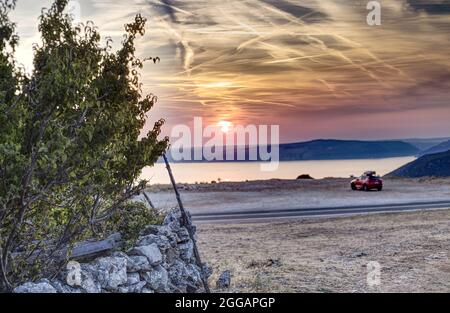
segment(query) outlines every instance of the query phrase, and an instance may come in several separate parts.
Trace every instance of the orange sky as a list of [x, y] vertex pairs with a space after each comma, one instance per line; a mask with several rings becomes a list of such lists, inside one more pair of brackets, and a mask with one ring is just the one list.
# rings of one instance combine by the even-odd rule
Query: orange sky
[[[103, 33], [120, 42], [123, 25], [139, 12], [149, 19], [146, 36], [139, 43], [138, 49], [141, 56], [160, 56], [162, 63], [146, 65], [142, 77], [146, 91], [157, 94], [160, 100], [152, 115], [151, 122], [160, 116], [167, 119], [166, 134], [176, 123], [191, 123], [194, 116], [202, 116], [209, 124], [225, 120], [238, 124], [280, 124], [282, 142], [318, 138], [389, 138], [450, 136], [450, 95], [448, 91], [450, 86], [450, 5], [448, 0], [382, 0], [382, 26], [369, 27], [366, 22], [366, 1], [328, 0], [199, 0], [130, 1], [86, 0], [81, 2], [81, 20], [93, 20]], [[31, 44], [38, 41], [36, 22], [41, 6], [48, 6], [50, 1], [18, 0], [18, 8], [14, 15], [22, 39], [18, 57], [28, 68], [31, 61], [29, 54]]]

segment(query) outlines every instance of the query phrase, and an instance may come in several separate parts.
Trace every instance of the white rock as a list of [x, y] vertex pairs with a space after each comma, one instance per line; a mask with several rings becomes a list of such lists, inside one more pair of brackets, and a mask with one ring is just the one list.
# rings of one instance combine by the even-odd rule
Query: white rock
[[140, 282], [140, 277], [139, 273], [129, 273], [128, 276], [127, 281], [127, 285], [132, 285], [136, 284]]
[[120, 257], [104, 257], [96, 260], [96, 271], [94, 274], [98, 281], [104, 289], [111, 291], [117, 291], [119, 286], [125, 284], [127, 281], [127, 262], [126, 258]]
[[167, 292], [169, 282], [168, 273], [166, 269], [160, 265], [153, 270], [154, 271], [147, 272], [143, 274], [143, 277], [150, 287], [154, 290], [158, 292]]
[[151, 265], [154, 266], [161, 264], [163, 259], [162, 255], [157, 245], [155, 244], [151, 244], [151, 245], [136, 247], [132, 249], [132, 253], [134, 254], [141, 255], [147, 257], [148, 260]]
[[96, 282], [91, 278], [93, 277], [86, 277], [86, 278], [82, 280], [81, 288], [87, 293], [100, 293], [102, 292], [100, 284]]
[[36, 283], [29, 282], [17, 287], [12, 291], [15, 293], [57, 293], [57, 291], [52, 285], [47, 282], [44, 282]]
[[127, 271], [130, 272], [147, 271], [152, 269], [152, 267], [149, 262], [147, 258], [147, 257], [138, 255], [140, 256], [129, 256], [127, 259]]

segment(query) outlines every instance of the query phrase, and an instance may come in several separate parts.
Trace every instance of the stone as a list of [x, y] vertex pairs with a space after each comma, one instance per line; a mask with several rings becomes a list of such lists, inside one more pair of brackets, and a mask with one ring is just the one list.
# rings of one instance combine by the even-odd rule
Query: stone
[[102, 291], [100, 283], [98, 282], [94, 276], [96, 276], [96, 267], [91, 264], [81, 264], [81, 282], [80, 286], [83, 291], [87, 293], [101, 293]]
[[57, 291], [57, 293], [81, 293], [81, 289], [75, 288], [68, 285], [59, 281], [52, 281], [51, 284]]
[[201, 288], [203, 285], [202, 275], [200, 269], [197, 265], [193, 264], [188, 264], [186, 267], [186, 273], [187, 281], [193, 285], [199, 288]]
[[174, 230], [178, 229], [180, 227], [181, 211], [179, 210], [175, 210], [177, 211], [173, 211], [167, 214], [163, 222], [163, 225], [168, 226]]
[[153, 271], [146, 272], [142, 275], [144, 279], [147, 283], [149, 287], [158, 292], [167, 292], [168, 290], [169, 279], [167, 270], [163, 267], [159, 265], [152, 270]]
[[149, 262], [146, 256], [129, 256], [127, 259], [127, 271], [130, 272], [147, 271], [152, 269], [152, 267]]
[[165, 253], [165, 259], [166, 263], [171, 264], [176, 261], [179, 257], [179, 253], [178, 249], [173, 248], [169, 248]]
[[134, 248], [126, 252], [112, 252], [108, 255], [79, 264], [80, 275], [70, 276], [70, 281], [68, 275], [72, 273], [69, 269], [61, 271], [52, 281], [44, 279], [36, 282], [28, 282], [16, 288], [13, 292], [34, 293], [142, 293], [167, 292], [188, 292], [192, 293], [203, 291], [202, 269], [208, 277], [213, 271], [204, 263], [201, 268], [196, 265], [194, 255], [194, 242], [190, 237], [187, 228], [180, 225], [180, 210], [169, 213], [166, 217], [163, 225], [152, 225], [145, 228], [141, 233]]
[[188, 231], [185, 227], [181, 227], [177, 232], [178, 238], [178, 243], [183, 243], [187, 242], [191, 239]]
[[184, 293], [186, 292], [186, 288], [181, 288], [171, 283], [169, 283], [169, 292], [172, 293]]
[[119, 292], [122, 293], [141, 293], [144, 287], [146, 286], [147, 282], [143, 281], [141, 281], [139, 282], [131, 285], [119, 287]]
[[203, 272], [207, 279], [208, 278], [213, 274], [213, 270], [212, 267], [211, 267], [206, 263], [202, 263], [203, 271]]
[[176, 230], [178, 230], [179, 226], [177, 226], [177, 228], [175, 230], [169, 226], [159, 226], [158, 229], [157, 235], [160, 236], [165, 236], [169, 241], [172, 247], [176, 247], [179, 240]]
[[230, 287], [231, 283], [231, 272], [228, 270], [227, 270], [223, 272], [222, 273], [219, 277], [216, 283], [216, 287], [219, 289], [226, 289]]
[[101, 287], [109, 291], [117, 291], [119, 286], [127, 283], [127, 259], [122, 257], [106, 257], [97, 259], [95, 263], [96, 267], [95, 275], [94, 275], [98, 282], [100, 283]]
[[128, 286], [128, 293], [141, 293], [144, 287], [146, 286], [147, 282], [145, 281], [140, 281], [140, 282], [133, 285]]
[[188, 241], [188, 242], [178, 245], [178, 247], [180, 254], [180, 258], [184, 261], [189, 263], [193, 261], [194, 259], [194, 248], [193, 243], [192, 241]]
[[30, 282], [26, 283], [17, 287], [12, 291], [15, 293], [38, 293], [42, 294], [49, 293], [57, 293], [57, 290], [49, 283], [45, 281], [44, 281], [36, 283]]
[[148, 225], [150, 226], [146, 226], [140, 233], [141, 236], [146, 236], [151, 234], [156, 235], [158, 234], [159, 226], [157, 225]]
[[169, 240], [166, 236], [162, 235], [159, 236], [151, 234], [150, 235], [144, 236], [140, 238], [137, 242], [136, 246], [148, 246], [146, 245], [156, 244], [161, 251], [167, 251], [170, 247], [171, 249], [171, 244]]
[[359, 258], [367, 256], [368, 255], [364, 252], [360, 252], [353, 254], [352, 257], [355, 258]]
[[139, 273], [129, 273], [127, 276], [127, 280], [126, 284], [129, 285], [133, 285], [139, 283], [141, 281]]
[[157, 245], [155, 244], [150, 244], [152, 245], [142, 246], [136, 247], [132, 249], [131, 253], [137, 255], [145, 256], [148, 260], [151, 265], [154, 266], [161, 264], [163, 259], [162, 255]]
[[198, 291], [198, 288], [194, 285], [188, 283], [186, 287], [186, 292], [189, 293], [194, 293]]
[[169, 279], [173, 285], [178, 287], [181, 290], [185, 292], [186, 291], [187, 281], [187, 275], [188, 271], [185, 263], [179, 260], [175, 260], [168, 270]]

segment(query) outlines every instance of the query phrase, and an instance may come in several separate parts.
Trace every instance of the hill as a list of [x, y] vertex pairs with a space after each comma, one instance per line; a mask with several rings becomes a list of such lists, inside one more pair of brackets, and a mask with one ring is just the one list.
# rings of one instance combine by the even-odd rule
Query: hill
[[315, 140], [310, 142], [287, 144], [280, 145], [280, 159], [285, 161], [290, 160], [325, 160], [379, 158], [396, 157], [416, 155], [419, 151], [419, 149], [410, 144], [400, 141], [359, 141], [337, 140]]
[[450, 151], [440, 153], [425, 155], [414, 161], [386, 175], [388, 177], [407, 177], [411, 178], [424, 177], [450, 177]]
[[[284, 144], [279, 145], [280, 157], [280, 161], [315, 160], [332, 160], [355, 159], [370, 159], [409, 156], [415, 156], [421, 151], [411, 144], [400, 141], [367, 141], [345, 140], [312, 140], [314, 141]], [[235, 161], [236, 159], [237, 151], [245, 150], [246, 160], [248, 160], [249, 148], [239, 147], [234, 149]], [[196, 148], [190, 150], [191, 159], [194, 159], [194, 152], [196, 151], [198, 155], [201, 155], [201, 148]], [[186, 162], [208, 162], [205, 160], [201, 161], [183, 161]], [[174, 161], [170, 153], [169, 154], [169, 160]], [[225, 160], [226, 150], [224, 149], [224, 155], [223, 159]]]
[[399, 139], [402, 141], [411, 144], [421, 150], [424, 151], [442, 143], [446, 141], [450, 140], [450, 138], [448, 137], [444, 137], [440, 138], [419, 138]]
[[450, 140], [448, 140], [430, 148], [420, 153], [420, 156], [422, 156], [430, 154], [434, 154], [444, 152], [450, 150]]

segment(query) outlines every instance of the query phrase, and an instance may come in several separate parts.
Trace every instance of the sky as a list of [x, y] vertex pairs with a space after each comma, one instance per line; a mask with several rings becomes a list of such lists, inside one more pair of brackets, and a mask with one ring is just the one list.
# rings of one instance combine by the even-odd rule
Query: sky
[[[385, 139], [423, 137], [450, 137], [450, 0], [381, 0], [381, 26], [368, 26], [366, 19], [368, 13], [366, 0], [134, 0], [123, 1], [102, 0], [79, 0], [81, 21], [93, 20], [104, 36], [111, 36], [118, 46], [123, 34], [123, 26], [139, 12], [148, 19], [146, 35], [138, 41], [138, 56], [160, 56], [161, 63], [148, 63], [141, 73], [145, 92], [157, 94], [159, 101], [150, 114], [147, 129], [161, 116], [167, 120], [163, 134], [169, 134], [173, 126], [179, 124], [191, 125], [195, 115], [203, 118], [206, 124], [216, 124], [224, 120], [237, 125], [280, 125], [281, 143], [321, 138], [356, 139]], [[49, 7], [51, 0], [19, 0], [12, 18], [17, 24], [21, 41], [16, 57], [31, 71], [31, 46], [38, 42], [37, 21], [42, 7]]]

